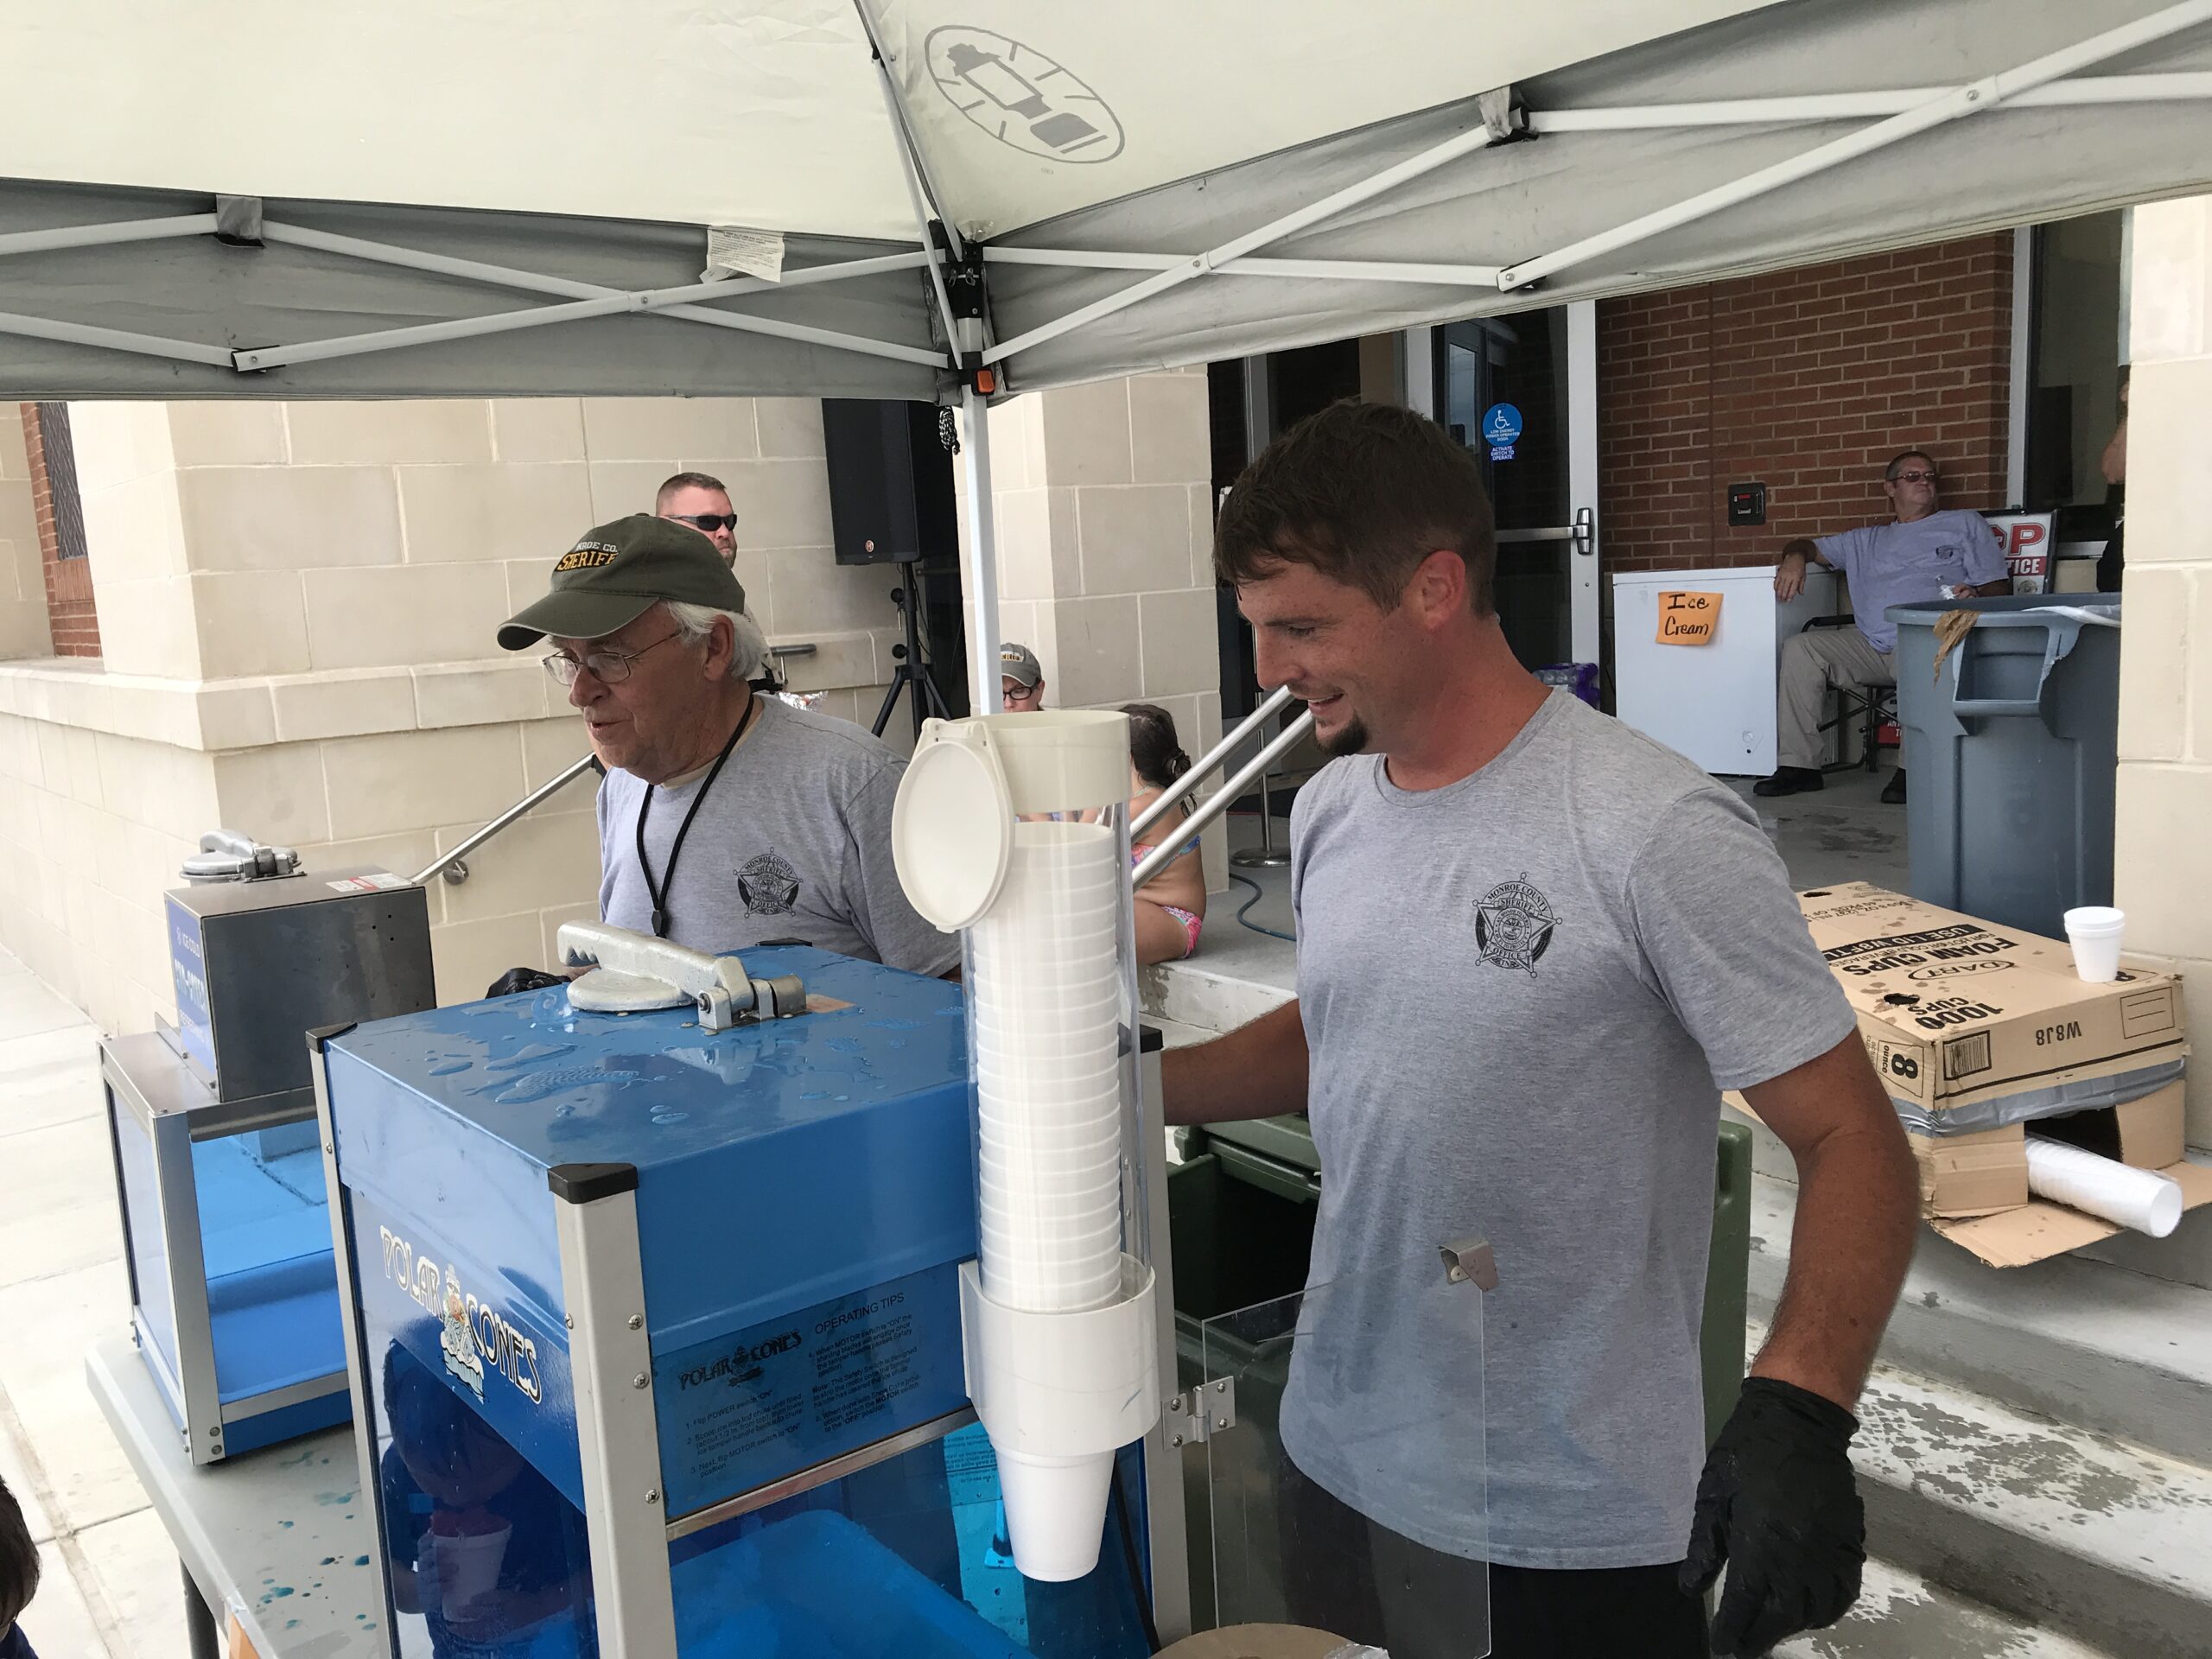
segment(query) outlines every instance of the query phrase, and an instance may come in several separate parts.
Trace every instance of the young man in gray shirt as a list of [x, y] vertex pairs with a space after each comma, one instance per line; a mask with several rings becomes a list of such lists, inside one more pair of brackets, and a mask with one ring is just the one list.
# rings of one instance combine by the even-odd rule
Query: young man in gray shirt
[[[1274, 442], [1235, 485], [1217, 528], [1216, 563], [1255, 630], [1262, 684], [1293, 686], [1336, 760], [1301, 791], [1292, 822], [1300, 1000], [1224, 1039], [1164, 1057], [1166, 1117], [1185, 1123], [1307, 1111], [1321, 1161], [1321, 1192], [1300, 1345], [1281, 1411], [1287, 1533], [1300, 1548], [1285, 1576], [1305, 1619], [1411, 1659], [1462, 1654], [1486, 1568], [1495, 1659], [1688, 1659], [1707, 1650], [1700, 1588], [1729, 1562], [1713, 1650], [1748, 1655], [1840, 1616], [1857, 1593], [1864, 1525], [1847, 1455], [1853, 1405], [1912, 1249], [1916, 1187], [1905, 1140], [1774, 853], [1744, 804], [1685, 760], [1526, 673], [1507, 646], [1491, 601], [1494, 530], [1475, 461], [1432, 423], [1395, 407], [1344, 404]], [[1787, 1288], [1738, 1406], [1707, 1459], [1697, 1355], [1721, 1090], [1738, 1088], [1796, 1156], [1802, 1188]], [[1482, 1298], [1486, 1452], [1418, 1427], [1464, 1379], [1452, 1370], [1465, 1351], [1424, 1295], [1440, 1243], [1478, 1233], [1492, 1243], [1499, 1285]]]
[[[2012, 584], [2000, 537], [1978, 512], [1938, 509], [1940, 482], [1936, 461], [1923, 451], [1908, 449], [1891, 460], [1883, 483], [1895, 515], [1890, 522], [1787, 543], [1777, 568], [1774, 590], [1784, 602], [1801, 593], [1809, 563], [1840, 570], [1849, 584], [1855, 626], [1802, 632], [1786, 640], [1777, 672], [1777, 771], [1754, 786], [1760, 797], [1784, 796], [1823, 787], [1821, 725], [1827, 687], [1859, 690], [1872, 683], [1894, 683], [1895, 627], [1885, 613], [1892, 605], [1933, 600], [2009, 594]], [[1900, 767], [1883, 791], [1884, 801], [1900, 804], [1906, 799], [1906, 776]]]
[[705, 951], [728, 951], [773, 940], [791, 940], [934, 976], [957, 964], [959, 941], [924, 922], [904, 897], [890, 858], [890, 819], [903, 763], [882, 743], [851, 723], [798, 709], [752, 689], [766, 644], [746, 610], [743, 588], [704, 535], [671, 520], [640, 513], [589, 531], [554, 564], [549, 594], [500, 627], [499, 644], [513, 651], [550, 639], [546, 664], [582, 715], [606, 774], [598, 801], [603, 920]]

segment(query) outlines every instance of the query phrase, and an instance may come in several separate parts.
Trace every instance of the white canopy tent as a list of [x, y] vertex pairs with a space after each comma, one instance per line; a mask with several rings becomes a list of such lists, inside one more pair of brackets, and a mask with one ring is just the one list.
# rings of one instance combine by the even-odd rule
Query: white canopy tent
[[1430, 0], [1126, 0], [1116, 5], [982, 0], [400, 0], [312, 7], [244, 0], [214, 10], [85, 0], [9, 22], [10, 91], [0, 117], [0, 315], [12, 395], [49, 398], [583, 394], [817, 395], [966, 401], [971, 648], [978, 707], [996, 706], [996, 631], [984, 398], [1109, 375], [1795, 264], [2212, 188], [2212, 0], [1561, 0], [1517, 12]]

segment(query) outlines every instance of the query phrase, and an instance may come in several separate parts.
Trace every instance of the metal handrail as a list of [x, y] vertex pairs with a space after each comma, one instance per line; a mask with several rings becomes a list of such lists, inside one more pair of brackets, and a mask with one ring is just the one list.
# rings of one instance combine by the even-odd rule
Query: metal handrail
[[1186, 772], [1166, 789], [1130, 823], [1132, 842], [1140, 841], [1144, 832], [1211, 775], [1243, 742], [1279, 709], [1294, 699], [1287, 684], [1277, 688], [1248, 716], [1197, 760]]
[[[1218, 790], [1178, 825], [1173, 840], [1160, 844], [1133, 869], [1132, 889], [1141, 887], [1179, 855], [1190, 839], [1224, 813], [1249, 786], [1312, 729], [1315, 719], [1310, 709], [1303, 712]], [[1205, 759], [1131, 824], [1132, 840], [1158, 820], [1162, 805], [1183, 798], [1204, 774], [1200, 766], [1210, 771], [1221, 754], [1288, 699], [1287, 690], [1281, 690]]]
[[410, 878], [411, 885], [423, 885], [435, 876], [460, 866], [464, 856], [587, 771], [604, 772], [595, 754], [587, 754], [544, 785], [541, 786]]

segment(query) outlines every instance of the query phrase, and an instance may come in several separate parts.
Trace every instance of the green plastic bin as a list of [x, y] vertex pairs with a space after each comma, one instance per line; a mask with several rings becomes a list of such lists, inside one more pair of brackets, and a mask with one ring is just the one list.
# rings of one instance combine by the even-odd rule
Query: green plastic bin
[[[1320, 1175], [1311, 1131], [1304, 1116], [1286, 1116], [1182, 1131], [1184, 1161], [1169, 1170], [1168, 1185], [1179, 1387], [1188, 1389], [1205, 1379], [1205, 1321], [1303, 1290], [1307, 1275]], [[1746, 1125], [1725, 1122], [1719, 1127], [1711, 1247], [1701, 1331], [1701, 1363], [1707, 1439], [1715, 1435], [1734, 1406], [1744, 1375], [1753, 1136]], [[1185, 1488], [1196, 1626], [1208, 1629], [1213, 1622], [1214, 1554], [1207, 1447], [1185, 1447]], [[1211, 1337], [1214, 1358], [1235, 1363], [1239, 1425], [1273, 1426], [1287, 1378], [1287, 1353], [1241, 1352], [1217, 1329]]]

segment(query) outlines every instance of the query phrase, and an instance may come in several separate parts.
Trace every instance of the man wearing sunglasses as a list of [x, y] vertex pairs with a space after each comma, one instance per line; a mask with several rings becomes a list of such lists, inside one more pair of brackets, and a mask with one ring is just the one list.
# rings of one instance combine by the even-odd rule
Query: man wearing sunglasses
[[[1887, 464], [1884, 487], [1895, 515], [1890, 522], [1787, 543], [1777, 571], [1774, 592], [1784, 602], [1802, 593], [1809, 563], [1840, 570], [1849, 583], [1855, 626], [1802, 632], [1786, 641], [1777, 673], [1777, 772], [1753, 786], [1756, 795], [1775, 798], [1823, 788], [1821, 726], [1828, 687], [1858, 690], [1872, 684], [1894, 684], [1895, 628], [1885, 613], [1893, 605], [1939, 599], [2009, 594], [2012, 585], [2000, 537], [1985, 519], [1969, 510], [1940, 511], [1938, 466], [1927, 453], [1915, 449], [1898, 454]], [[1884, 802], [1901, 804], [1906, 798], [1905, 772], [1900, 766], [1882, 793]]]
[[721, 480], [700, 472], [687, 471], [675, 474], [658, 486], [654, 512], [659, 517], [688, 524], [710, 539], [725, 565], [734, 566], [734, 527], [737, 521], [728, 491]]
[[957, 964], [959, 942], [924, 921], [907, 902], [893, 866], [889, 825], [902, 763], [887, 747], [855, 725], [757, 694], [750, 683], [766, 651], [737, 577], [703, 535], [666, 518], [640, 513], [589, 531], [553, 564], [549, 593], [500, 626], [498, 642], [509, 652], [546, 643], [545, 668], [582, 716], [606, 775], [596, 802], [601, 858], [601, 913], [606, 922], [711, 952], [790, 940], [936, 976]]

